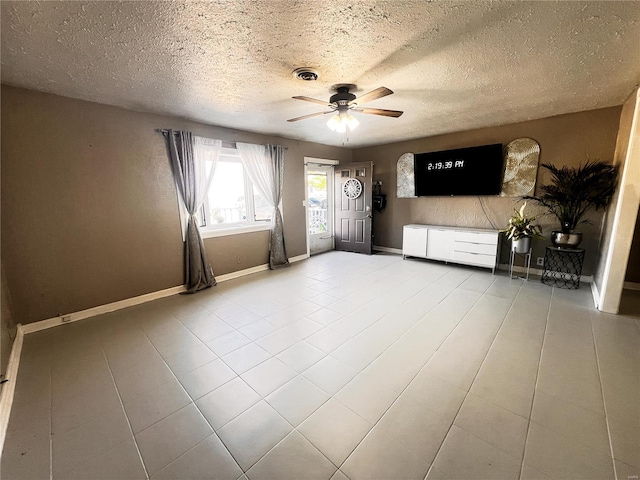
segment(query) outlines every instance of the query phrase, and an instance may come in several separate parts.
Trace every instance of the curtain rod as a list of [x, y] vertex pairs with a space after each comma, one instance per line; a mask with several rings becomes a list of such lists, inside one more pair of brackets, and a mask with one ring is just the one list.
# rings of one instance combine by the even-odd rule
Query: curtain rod
[[[233, 141], [235, 142], [222, 141], [222, 145], [224, 148], [228, 148], [237, 149], [237, 142]], [[155, 129], [155, 131], [164, 134], [170, 133], [168, 129]], [[285, 150], [288, 150], [288, 147], [284, 147]]]

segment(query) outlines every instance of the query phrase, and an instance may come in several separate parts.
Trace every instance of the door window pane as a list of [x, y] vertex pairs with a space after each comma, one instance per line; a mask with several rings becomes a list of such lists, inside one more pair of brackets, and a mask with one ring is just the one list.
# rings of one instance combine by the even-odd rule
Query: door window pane
[[313, 235], [326, 232], [328, 231], [327, 190], [327, 174], [324, 172], [309, 172], [307, 176], [308, 193], [309, 203], [308, 207], [309, 221], [309, 234]]

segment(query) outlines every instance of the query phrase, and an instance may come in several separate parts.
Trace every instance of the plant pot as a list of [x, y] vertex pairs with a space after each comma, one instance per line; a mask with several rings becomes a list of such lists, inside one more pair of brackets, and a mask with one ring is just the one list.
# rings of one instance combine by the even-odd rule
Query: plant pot
[[551, 239], [552, 243], [555, 247], [562, 248], [567, 248], [574, 249], [578, 247], [582, 240], [582, 233], [573, 231], [569, 233], [564, 233], [561, 231], [553, 231], [551, 235]]
[[512, 239], [512, 250], [516, 253], [521, 254], [525, 254], [529, 252], [531, 248], [531, 237], [522, 237], [519, 239]]

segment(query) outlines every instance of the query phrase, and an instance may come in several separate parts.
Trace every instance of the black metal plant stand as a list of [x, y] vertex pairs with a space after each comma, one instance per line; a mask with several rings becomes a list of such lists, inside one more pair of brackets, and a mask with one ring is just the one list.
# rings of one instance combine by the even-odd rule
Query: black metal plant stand
[[579, 289], [580, 281], [584, 258], [585, 249], [572, 249], [549, 246], [547, 246], [545, 255], [543, 272], [541, 282], [554, 287], [570, 289]]

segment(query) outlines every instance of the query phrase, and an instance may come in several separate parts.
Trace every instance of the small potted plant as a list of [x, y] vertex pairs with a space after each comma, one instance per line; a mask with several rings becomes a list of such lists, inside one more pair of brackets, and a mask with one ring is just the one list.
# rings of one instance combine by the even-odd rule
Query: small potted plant
[[583, 218], [590, 209], [598, 210], [607, 206], [615, 192], [618, 167], [598, 161], [587, 161], [583, 166], [558, 168], [550, 164], [545, 164], [541, 166], [552, 173], [551, 184], [541, 186], [539, 196], [524, 196], [525, 200], [529, 199], [544, 207], [557, 218], [560, 224], [560, 230], [552, 232], [551, 240], [555, 247], [576, 248], [582, 240], [582, 233], [574, 231], [579, 224], [586, 222]]
[[525, 213], [526, 201], [518, 210], [514, 210], [514, 213], [509, 220], [509, 224], [507, 228], [500, 231], [506, 234], [506, 238], [512, 240], [512, 250], [517, 253], [523, 254], [528, 253], [531, 248], [531, 238], [543, 239], [541, 226], [533, 223], [537, 217], [535, 216], [529, 216]]

